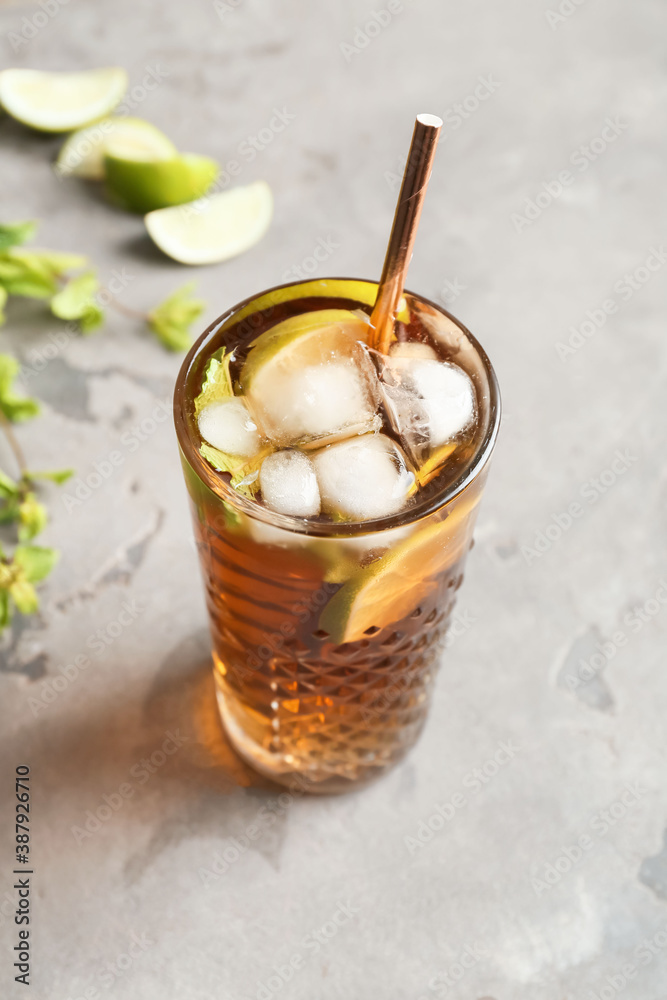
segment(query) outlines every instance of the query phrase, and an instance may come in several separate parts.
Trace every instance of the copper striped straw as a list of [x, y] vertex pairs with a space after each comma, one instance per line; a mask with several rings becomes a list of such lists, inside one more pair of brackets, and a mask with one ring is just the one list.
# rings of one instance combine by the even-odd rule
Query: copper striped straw
[[392, 227], [377, 296], [371, 319], [373, 329], [371, 346], [382, 353], [387, 354], [391, 342], [395, 320], [413, 250], [414, 243], [440, 131], [443, 123], [439, 117], [427, 114], [419, 114], [416, 120]]

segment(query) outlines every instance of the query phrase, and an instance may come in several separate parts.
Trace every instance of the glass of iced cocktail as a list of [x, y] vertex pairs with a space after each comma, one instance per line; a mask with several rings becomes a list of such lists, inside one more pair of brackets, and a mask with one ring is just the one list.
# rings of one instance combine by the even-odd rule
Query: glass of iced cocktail
[[205, 586], [212, 636], [215, 679], [221, 718], [232, 745], [255, 769], [279, 782], [317, 792], [341, 791], [370, 780], [395, 763], [414, 743], [424, 725], [432, 687], [465, 562], [500, 420], [500, 403], [495, 375], [485, 352], [466, 328], [441, 307], [402, 288], [434, 145], [414, 141], [433, 132], [435, 118], [417, 124], [381, 282], [333, 278], [287, 284], [252, 297], [227, 311], [206, 330], [185, 359], [175, 390], [175, 420]]
[[176, 391], [175, 418], [208, 603], [219, 706], [226, 732], [238, 752], [257, 769], [282, 783], [307, 782], [312, 791], [340, 790], [371, 778], [395, 762], [413, 744], [422, 728], [448, 622], [462, 575], [499, 421], [498, 385], [487, 356], [471, 334], [439, 306], [405, 292], [387, 356], [366, 346], [377, 283], [355, 280], [327, 279], [282, 286], [234, 306], [206, 331], [185, 360]]

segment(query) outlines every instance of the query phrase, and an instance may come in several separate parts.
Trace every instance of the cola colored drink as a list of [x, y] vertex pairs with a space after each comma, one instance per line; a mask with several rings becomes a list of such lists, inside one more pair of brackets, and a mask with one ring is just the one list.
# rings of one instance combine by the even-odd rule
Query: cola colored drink
[[[273, 510], [263, 499], [274, 490], [263, 450], [237, 472], [202, 440], [202, 397], [206, 403], [212, 359], [223, 359], [230, 392], [245, 393], [259, 425], [269, 426], [269, 408], [259, 392], [279, 397], [286, 361], [276, 367], [275, 357], [290, 354], [290, 378], [303, 378], [304, 362], [294, 347], [306, 319], [350, 315], [363, 325], [372, 312], [378, 284], [354, 279], [323, 279], [280, 286], [239, 303], [214, 322], [191, 349], [178, 376], [175, 397], [175, 420], [209, 613], [216, 689], [222, 723], [235, 750], [256, 770], [280, 783], [314, 792], [340, 792], [373, 779], [398, 761], [415, 742], [424, 724], [457, 593], [459, 589], [500, 420], [500, 402], [496, 378], [484, 350], [462, 324], [439, 306], [406, 291], [397, 320], [391, 358], [378, 359], [362, 344], [363, 351], [380, 373], [380, 401], [369, 425], [341, 431], [346, 452], [334, 434], [295, 441], [290, 422], [301, 401], [285, 389], [286, 417], [278, 423], [269, 452], [292, 456], [294, 468], [316, 468], [323, 508], [304, 517], [283, 513], [280, 479]], [[409, 395], [402, 372], [422, 371], [424, 359], [464, 373], [474, 391], [474, 418], [428, 458], [419, 421], [402, 413]], [[355, 518], [336, 511], [335, 482], [349, 483], [348, 455], [382, 441], [383, 455], [360, 451], [361, 473], [374, 461], [389, 485], [414, 480], [397, 510]], [[351, 398], [338, 368], [324, 373]], [[414, 396], [440, 419], [439, 400], [429, 402]], [[331, 487], [326, 463], [340, 455]], [[305, 341], [311, 359], [318, 331]], [[323, 399], [315, 414], [317, 422], [330, 402]], [[303, 491], [287, 502], [305, 503]], [[215, 360], [217, 378], [224, 364]]]

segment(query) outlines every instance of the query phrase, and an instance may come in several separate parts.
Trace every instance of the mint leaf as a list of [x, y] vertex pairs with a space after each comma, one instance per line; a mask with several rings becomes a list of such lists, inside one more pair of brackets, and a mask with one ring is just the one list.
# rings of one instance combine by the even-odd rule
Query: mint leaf
[[0, 633], [10, 624], [11, 618], [11, 613], [8, 590], [4, 589], [0, 591]]
[[195, 285], [191, 283], [178, 290], [149, 312], [147, 321], [149, 326], [157, 336], [164, 346], [171, 350], [178, 351], [187, 349], [191, 344], [190, 331], [190, 326], [198, 317], [206, 306], [202, 300], [191, 298]]
[[206, 369], [206, 373], [201, 390], [194, 403], [196, 415], [206, 406], [214, 402], [221, 402], [234, 396], [229, 367], [232, 356], [223, 352], [221, 359], [211, 358]]
[[61, 484], [67, 481], [74, 473], [75, 469], [66, 469], [62, 470], [28, 471], [24, 473], [24, 479], [31, 481], [39, 479], [52, 481], [57, 484]]
[[14, 563], [24, 571], [26, 579], [30, 582], [38, 582], [49, 575], [58, 561], [59, 554], [55, 549], [28, 545], [21, 545], [16, 548], [14, 555]]
[[4, 308], [7, 302], [8, 298], [8, 293], [4, 287], [0, 284], [0, 326], [4, 325], [6, 318], [4, 311]]
[[0, 470], [0, 524], [8, 523], [19, 519], [20, 515], [20, 485]]
[[58, 292], [58, 287], [56, 279], [52, 270], [41, 263], [38, 256], [31, 252], [12, 248], [0, 254], [0, 283], [8, 294], [34, 298], [49, 298]]
[[0, 524], [4, 524], [13, 522], [19, 520], [20, 516], [20, 504], [18, 498], [10, 498], [4, 505], [0, 507]]
[[21, 250], [22, 255], [29, 255], [32, 260], [39, 262], [40, 266], [56, 277], [62, 277], [72, 271], [80, 270], [88, 266], [88, 261], [85, 256], [67, 252], [42, 249]]
[[259, 488], [259, 469], [262, 462], [269, 452], [268, 448], [263, 448], [254, 456], [250, 458], [232, 455], [223, 452], [206, 443], [202, 443], [200, 447], [200, 453], [217, 471], [230, 473], [231, 479], [231, 485], [240, 493], [250, 498], [254, 496]]
[[10, 247], [0, 253], [0, 283], [8, 294], [34, 298], [49, 298], [57, 294], [59, 289], [58, 280], [70, 271], [79, 269], [86, 266], [87, 262], [86, 258], [80, 255], [47, 250], [38, 250]]
[[39, 411], [39, 404], [34, 400], [29, 398], [16, 395], [13, 389], [13, 383], [19, 371], [19, 364], [12, 356], [0, 353], [0, 409], [8, 420], [15, 422], [19, 422], [35, 416]]
[[43, 530], [48, 520], [48, 514], [45, 506], [38, 501], [34, 493], [30, 492], [26, 494], [19, 506], [19, 512], [20, 524], [18, 532], [19, 541], [24, 542], [29, 541]]
[[58, 554], [55, 550], [27, 545], [21, 545], [15, 550], [13, 562], [7, 562], [0, 550], [0, 633], [11, 621], [11, 609], [10, 598], [22, 614], [32, 614], [38, 610], [39, 606], [38, 596], [32, 584], [45, 578], [51, 571], [57, 560]]
[[54, 315], [61, 319], [78, 321], [82, 332], [88, 332], [99, 326], [103, 322], [104, 314], [94, 298], [100, 287], [95, 272], [88, 272], [82, 275], [70, 279], [62, 290], [52, 298], [50, 306]]
[[16, 497], [19, 493], [19, 485], [0, 469], [0, 497]]
[[200, 445], [200, 452], [209, 464], [218, 471], [233, 474], [239, 471], [245, 460], [241, 457], [227, 454], [204, 442]]
[[9, 592], [18, 610], [23, 614], [32, 614], [38, 610], [39, 606], [39, 600], [34, 588], [31, 583], [24, 579], [19, 579], [9, 586]]
[[33, 238], [37, 228], [37, 223], [32, 221], [27, 221], [18, 223], [0, 224], [0, 251], [3, 251], [13, 246], [21, 244], [26, 242]]

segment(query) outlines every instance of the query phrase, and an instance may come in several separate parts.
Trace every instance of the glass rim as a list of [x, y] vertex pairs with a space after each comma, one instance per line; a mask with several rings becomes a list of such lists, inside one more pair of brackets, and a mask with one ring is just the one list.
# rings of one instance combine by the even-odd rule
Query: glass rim
[[488, 381], [489, 395], [489, 420], [487, 429], [468, 467], [441, 492], [400, 512], [367, 521], [343, 522], [318, 522], [274, 512], [237, 492], [204, 459], [189, 432], [186, 416], [186, 390], [189, 371], [210, 337], [229, 319], [256, 300], [281, 289], [307, 284], [314, 281], [329, 282], [334, 281], [362, 283], [377, 286], [379, 282], [368, 279], [330, 276], [325, 278], [312, 278], [282, 283], [253, 294], [226, 310], [207, 327], [193, 344], [183, 361], [176, 379], [173, 404], [175, 428], [180, 449], [186, 461], [198, 478], [221, 500], [229, 503], [251, 518], [298, 535], [317, 537], [345, 537], [371, 534], [418, 523], [457, 498], [480, 474], [491, 457], [497, 438], [501, 416], [501, 397], [496, 375], [488, 355], [477, 339], [460, 320], [439, 304], [406, 288], [404, 293], [441, 313], [456, 325], [469, 340], [481, 362]]

